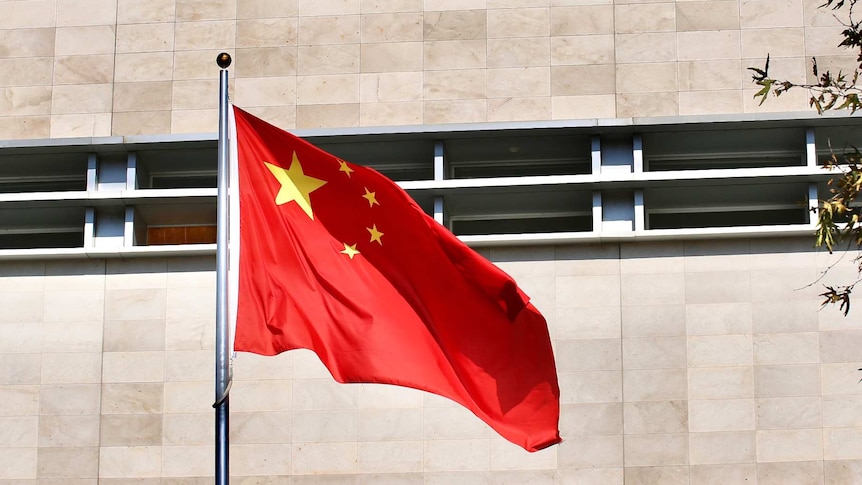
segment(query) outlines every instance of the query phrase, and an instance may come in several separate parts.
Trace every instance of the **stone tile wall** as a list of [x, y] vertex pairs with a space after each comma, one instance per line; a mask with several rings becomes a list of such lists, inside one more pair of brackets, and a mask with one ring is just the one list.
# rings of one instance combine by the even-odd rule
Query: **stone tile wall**
[[[493, 248], [482, 252], [515, 277], [547, 317], [554, 343], [562, 392], [561, 445], [531, 455], [505, 441], [467, 411], [440, 397], [386, 385], [337, 385], [311, 352], [295, 351], [272, 357], [238, 355], [231, 401], [231, 468], [237, 483], [323, 483], [632, 484], [675, 483], [842, 484], [862, 481], [862, 391], [858, 373], [862, 326], [856, 306], [846, 318], [835, 308], [819, 309], [820, 285], [855, 281], [852, 257], [815, 252], [808, 238], [781, 238]], [[137, 259], [2, 262], [0, 270], [0, 484], [210, 484], [213, 465], [214, 258], [141, 258]]]
[[808, 110], [805, 92], [796, 90], [759, 107], [747, 67], [761, 65], [769, 53], [774, 75], [798, 82], [810, 80], [809, 57], [817, 55], [822, 68], [853, 68], [855, 55], [837, 47], [842, 28], [830, 12], [816, 9], [823, 0], [697, 0], [693, 1], [579, 0], [278, 0], [9, 0], [0, 2], [0, 86], [0, 139], [212, 132], [216, 130], [218, 69], [213, 61], [220, 50], [233, 54], [232, 89], [234, 102], [284, 128], [336, 127], [715, 114]]

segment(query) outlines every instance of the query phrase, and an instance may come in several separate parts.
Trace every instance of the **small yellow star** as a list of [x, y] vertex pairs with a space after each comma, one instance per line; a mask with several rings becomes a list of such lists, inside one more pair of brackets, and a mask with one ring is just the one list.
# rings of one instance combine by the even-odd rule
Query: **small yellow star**
[[313, 220], [314, 218], [311, 205], [310, 197], [310, 193], [316, 190], [327, 183], [326, 181], [305, 175], [301, 165], [295, 152], [294, 151], [291, 165], [289, 169], [285, 169], [281, 167], [265, 162], [264, 163], [269, 170], [281, 185], [275, 201], [278, 206], [293, 201], [295, 201], [306, 214]]
[[339, 171], [345, 172], [345, 173], [350, 179], [350, 174], [355, 171], [354, 170], [348, 166], [347, 162], [343, 160], [339, 160], [339, 162], [340, 166]]
[[344, 254], [346, 254], [351, 260], [353, 259], [355, 255], [360, 253], [361, 252], [356, 249], [356, 244], [350, 245], [346, 244], [348, 243], [343, 243], [344, 245], [344, 249], [339, 253]]
[[366, 228], [369, 232], [371, 236], [370, 242], [378, 242], [382, 247], [382, 239], [381, 239], [384, 234], [377, 229], [376, 224], [375, 224], [370, 228]]
[[376, 199], [376, 192], [372, 192], [370, 191], [366, 188], [364, 188], [365, 192], [365, 193], [362, 197], [368, 200], [369, 202], [369, 206], [371, 207], [376, 204], [380, 205], [378, 201]]

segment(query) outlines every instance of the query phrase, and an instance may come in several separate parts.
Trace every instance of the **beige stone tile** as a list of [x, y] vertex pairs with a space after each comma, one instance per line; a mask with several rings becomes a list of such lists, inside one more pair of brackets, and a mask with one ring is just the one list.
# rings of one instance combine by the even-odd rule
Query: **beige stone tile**
[[236, 0], [176, 0], [176, 21], [194, 21], [220, 19], [231, 19], [235, 17], [236, 11]]
[[794, 332], [810, 332], [818, 330], [818, 315], [819, 303], [813, 300], [808, 301], [788, 301], [766, 302], [756, 302], [751, 305], [751, 309], [753, 316], [753, 332], [762, 334], [771, 333]]
[[818, 294], [821, 290], [815, 285], [810, 284], [816, 280], [816, 271], [809, 269], [790, 269], [754, 270], [751, 274], [752, 301], [782, 301], [819, 300]]
[[823, 459], [823, 441], [820, 429], [803, 429], [801, 430], [769, 430], [756, 432], [757, 446], [757, 462], [785, 462], [790, 461], [797, 462]]
[[38, 452], [38, 467], [37, 474], [39, 478], [38, 483], [52, 484], [57, 485], [64, 484], [78, 484], [83, 485], [90, 482], [84, 478], [93, 478], [93, 484], [98, 476], [99, 458], [99, 447], [39, 447]]
[[862, 431], [858, 428], [834, 428], [823, 430], [823, 434], [824, 460], [856, 460], [860, 459], [859, 447], [862, 442]]
[[155, 82], [119, 83], [114, 83], [113, 104], [113, 108], [115, 112], [133, 112], [167, 110], [171, 109], [171, 97], [172, 83], [168, 81], [159, 81]]
[[357, 412], [353, 410], [337, 411], [297, 411], [293, 412], [292, 431], [292, 441], [297, 443], [334, 442], [356, 441], [358, 436]]
[[592, 403], [566, 404], [561, 406], [560, 427], [560, 433], [564, 436], [602, 436], [619, 435], [623, 433], [623, 403]]
[[488, 440], [435, 440], [424, 442], [424, 460], [423, 467], [425, 471], [462, 470], [488, 470], [490, 458], [490, 444]]
[[558, 452], [558, 466], [564, 468], [598, 468], [619, 467], [623, 466], [623, 441], [622, 436], [594, 436], [588, 437], [578, 436], [565, 439], [566, 446], [561, 446]]
[[797, 27], [803, 25], [803, 13], [801, 0], [788, 0], [777, 2], [772, 2], [765, 0], [742, 0], [740, 3], [740, 25], [742, 29], [784, 27]]
[[647, 305], [645, 306], [628, 306], [622, 307], [621, 319], [622, 323], [622, 334], [627, 338], [650, 337], [661, 337], [684, 336], [686, 332], [686, 307], [682, 305]]
[[501, 483], [512, 483], [516, 482], [515, 478], [521, 475], [522, 471], [529, 470], [554, 470], [557, 466], [557, 451], [553, 448], [541, 450], [533, 453], [524, 453], [521, 447], [502, 439], [491, 440], [491, 469], [508, 471], [510, 475], [507, 482]]
[[508, 9], [487, 10], [487, 32], [488, 38], [537, 37], [547, 37], [550, 33], [549, 8], [506, 8]]
[[40, 416], [39, 421], [39, 432], [38, 443], [40, 447], [99, 446], [99, 415], [85, 415], [83, 416]]
[[860, 404], [862, 404], [862, 397], [849, 395], [839, 396], [824, 396], [821, 398], [822, 404], [822, 426], [827, 428], [836, 427], [862, 427], [862, 418], [857, 411]]
[[360, 56], [361, 60], [361, 69], [362, 73], [375, 72], [404, 72], [417, 71], [422, 68], [423, 56], [423, 44], [419, 42], [386, 42], [384, 43], [362, 43]]
[[614, 11], [614, 28], [616, 33], [625, 34], [647, 32], [672, 32], [676, 30], [676, 11], [673, 3], [648, 3], [642, 4], [634, 3], [632, 4], [616, 5]]
[[424, 41], [424, 55], [423, 68], [427, 71], [436, 70], [459, 69], [482, 68], [486, 67], [487, 53], [487, 40], [447, 40], [445, 41]]
[[189, 287], [187, 288], [167, 288], [167, 294], [166, 309], [168, 314], [173, 318], [215, 318], [215, 293], [211, 287]]
[[[560, 373], [558, 377], [561, 390], [561, 403], [594, 403], [617, 402], [621, 401], [623, 389], [622, 376], [620, 371], [586, 371], [584, 372], [576, 372]], [[626, 382], [627, 389], [633, 384]]]
[[[186, 414], [203, 413], [212, 410], [211, 403], [214, 399], [212, 382], [169, 382], [164, 384], [164, 413], [177, 413]], [[231, 404], [237, 406], [232, 406], [234, 411], [248, 411], [248, 405], [249, 395], [244, 394], [250, 386], [244, 382], [235, 384], [231, 390], [238, 391], [231, 394]], [[272, 398], [274, 402], [282, 402], [282, 397], [274, 394]], [[267, 403], [261, 403], [265, 408]]]
[[665, 62], [677, 60], [677, 46], [676, 33], [639, 33], [637, 34], [618, 34], [615, 38], [615, 59], [617, 63]]
[[756, 448], [754, 431], [738, 431], [734, 432], [691, 433], [690, 438], [690, 464], [695, 465], [738, 463], [749, 463], [754, 461]]
[[[211, 474], [214, 468], [215, 454], [214, 444], [209, 445], [187, 446], [178, 446], [164, 447], [164, 451], [162, 459], [162, 474], [165, 476], [180, 477], [205, 477]], [[190, 479], [186, 479], [182, 483], [188, 483]]]
[[[18, 385], [39, 384], [41, 371], [41, 355], [38, 353], [7, 353], [4, 351], [0, 355], [0, 368], [4, 369], [3, 373], [0, 377], [0, 385]], [[16, 334], [20, 338], [21, 334]]]
[[758, 463], [757, 468], [757, 483], [765, 485], [777, 485], [791, 483], [822, 483], [824, 472], [824, 466], [822, 461], [811, 461], [807, 462], [765, 463]]
[[[327, 409], [327, 404], [333, 409], [339, 409], [333, 403], [336, 397], [327, 402], [326, 398], [331, 396], [321, 392], [305, 392], [309, 386], [299, 380], [293, 383], [288, 380], [267, 380], [265, 381], [249, 381], [235, 382], [233, 388], [238, 391], [232, 395], [233, 411], [242, 412], [282, 411], [291, 409], [293, 398], [293, 408], [298, 409]], [[330, 378], [331, 384], [343, 387], [350, 387], [335, 383]], [[192, 412], [200, 412], [196, 410]]]
[[22, 58], [0, 59], [0, 68], [6, 74], [2, 82], [2, 86], [27, 86], [48, 85], [52, 84], [53, 67], [51, 57], [35, 57], [33, 58]]
[[446, 471], [442, 472], [427, 472], [423, 473], [424, 478], [423, 481], [426, 485], [444, 485], [455, 482], [483, 484], [490, 484], [490, 472], [486, 471]]
[[27, 261], [15, 261], [11, 262], [4, 262], [0, 267], [0, 275], [2, 275], [2, 279], [0, 279], [0, 287], [4, 292], [9, 291], [32, 291], [36, 292], [44, 290], [45, 286], [45, 262]]
[[458, 406], [448, 406], [440, 408], [424, 408], [423, 413], [423, 435], [426, 440], [457, 440], [487, 438], [491, 432], [487, 425], [466, 409]]
[[185, 351], [169, 351], [164, 353], [165, 357], [165, 372], [164, 377], [166, 382], [175, 381], [204, 381], [212, 377], [212, 367], [213, 355], [212, 351], [206, 350], [189, 350]]
[[810, 397], [791, 397], [779, 398], [757, 399], [757, 429], [784, 429], [807, 428], [817, 428], [821, 426], [825, 414], [821, 412], [821, 398], [816, 396]]
[[117, 54], [114, 59], [116, 64], [114, 67], [114, 76], [117, 83], [141, 82], [150, 81], [166, 81], [170, 80], [173, 73], [174, 63], [174, 57], [172, 52], [143, 52], [141, 53]]
[[237, 0], [237, 18], [242, 19], [251, 18], [296, 17], [299, 13], [299, 4], [298, 0]]
[[153, 351], [165, 350], [165, 336], [166, 328], [164, 320], [120, 320], [118, 321], [105, 321], [104, 326], [104, 335], [103, 348], [105, 352]]
[[491, 68], [541, 66], [548, 66], [550, 53], [550, 39], [546, 37], [534, 37], [532, 38], [504, 39], [488, 39], [487, 44], [487, 65]]
[[92, 56], [71, 56], [56, 58], [54, 64], [54, 84], [102, 84], [112, 82], [114, 69], [114, 59], [112, 55], [94, 55]]
[[757, 397], [777, 397], [808, 396], [817, 395], [821, 389], [819, 365], [814, 364], [792, 365], [755, 366], [755, 388]]
[[685, 304], [686, 295], [684, 287], [688, 277], [680, 273], [660, 273], [658, 274], [625, 274], [621, 276], [621, 303], [623, 306]]
[[562, 66], [552, 67], [550, 72], [551, 94], [555, 96], [612, 94], [614, 90], [615, 69], [612, 64], [604, 65]]
[[612, 64], [614, 60], [614, 36], [610, 34], [599, 34], [595, 35], [554, 36], [550, 40], [550, 62], [551, 66], [562, 65], [589, 65]]
[[751, 399], [710, 399], [706, 400], [692, 400], [688, 401], [689, 421], [689, 430], [693, 432], [740, 431], [755, 430], [755, 401]]
[[128, 415], [102, 415], [98, 428], [99, 442], [100, 446], [137, 446], [162, 445], [162, 416], [155, 414], [130, 414]]
[[297, 103], [305, 105], [314, 104], [355, 103], [359, 101], [359, 77], [355, 74], [341, 74], [337, 75], [299, 76], [297, 80]]
[[[213, 77], [213, 61], [220, 51], [178, 51], [174, 53], [174, 63], [173, 80], [204, 80], [211, 81]], [[295, 58], [296, 52], [295, 48], [285, 48], [282, 56], [276, 52], [270, 52], [275, 58], [268, 61], [255, 49], [243, 50], [238, 57], [231, 50], [227, 52], [235, 57], [235, 74], [239, 77], [253, 77], [250, 73], [256, 70], [265, 71], [271, 71], [280, 66], [282, 61], [289, 58], [292, 62], [291, 75], [295, 70]], [[247, 61], [251, 67], [247, 69], [240, 69]], [[260, 61], [261, 65], [255, 66], [251, 65], [256, 61]], [[269, 65], [269, 61], [278, 62], [273, 66]], [[243, 70], [250, 72], [242, 76]], [[251, 60], [246, 59], [249, 56]]]
[[380, 103], [366, 104], [361, 107], [359, 125], [364, 126], [409, 125], [421, 124], [422, 118], [422, 104], [419, 102], [392, 102], [390, 103]]
[[612, 302], [615, 306], [620, 300], [620, 277], [613, 275], [600, 275], [598, 276], [562, 276], [556, 278], [556, 299], [559, 308], [573, 307], [577, 308], [603, 306]]
[[222, 48], [234, 48], [236, 35], [236, 21], [198, 21], [194, 22], [178, 22], [174, 24], [174, 50], [200, 50], [218, 46]]
[[423, 84], [423, 72], [416, 71], [414, 72], [372, 73], [364, 73], [360, 75], [360, 102], [365, 103], [372, 103], [381, 102], [386, 103], [412, 101], [421, 100]]
[[842, 331], [820, 332], [819, 336], [820, 350], [820, 362], [827, 363], [854, 362], [853, 353], [853, 348], [854, 344], [858, 343], [862, 337], [862, 332], [855, 330], [850, 330], [846, 331]]
[[616, 115], [615, 99], [614, 95], [585, 95], [581, 96], [552, 96], [551, 101], [552, 119], [572, 119], [595, 118], [610, 118]]
[[[358, 394], [358, 405], [359, 409], [389, 409], [418, 408], [423, 406], [423, 402], [427, 397], [434, 398], [438, 397], [432, 394], [405, 387], [379, 384], [360, 384]], [[425, 401], [424, 406], [432, 406]], [[446, 400], [442, 398], [437, 398], [445, 402]]]
[[29, 354], [41, 352], [41, 344], [43, 332], [43, 325], [32, 323], [4, 323], [0, 325], [0, 352], [13, 355], [21, 353]]
[[659, 369], [657, 370], [627, 370], [623, 376], [623, 394], [627, 402], [644, 401], [673, 401], [686, 399], [687, 393], [686, 371], [682, 369]]
[[861, 473], [859, 460], [839, 460], [831, 461], [824, 462], [824, 467], [825, 483], [828, 485], [838, 485], [852, 482]]
[[294, 444], [289, 448], [292, 455], [292, 462], [291, 466], [292, 472], [300, 475], [311, 474], [331, 473], [336, 474], [353, 473], [357, 472], [358, 450], [358, 443], [320, 443], [314, 446], [307, 446]]
[[[164, 406], [164, 383], [113, 383], [111, 384], [103, 384], [101, 388], [101, 413], [105, 415], [116, 414], [143, 414], [162, 413]], [[95, 399], [97, 407], [100, 399], [98, 392]]]
[[155, 351], [137, 352], [107, 352], [103, 354], [103, 381], [107, 383], [126, 382], [165, 382], [165, 352]]
[[678, 57], [680, 61], [700, 60], [738, 59], [742, 53], [740, 33], [733, 30], [722, 31], [680, 32], [677, 38], [677, 44]]
[[73, 114], [110, 112], [112, 100], [112, 84], [89, 84], [87, 85], [75, 85], [53, 86], [50, 110], [52, 114]]
[[661, 116], [671, 116], [678, 115], [678, 94], [675, 92], [663, 92], [659, 93], [643, 93], [621, 94], [616, 96], [616, 109], [617, 117], [638, 117]]
[[165, 318], [166, 289], [119, 289], [105, 291], [105, 320], [148, 320]]
[[392, 13], [366, 14], [361, 16], [361, 39], [363, 43], [402, 42], [418, 42], [423, 40], [424, 16], [417, 12], [396, 12]]
[[41, 360], [41, 383], [48, 384], [100, 383], [101, 378], [101, 353], [44, 353]]
[[580, 340], [560, 340], [556, 342], [555, 349], [557, 369], [562, 372], [597, 370], [621, 370], [621, 361], [619, 340], [615, 339], [590, 340], [584, 339]]
[[344, 45], [328, 45], [298, 46], [297, 71], [299, 75], [330, 74], [358, 73], [360, 69], [360, 46], [356, 44], [348, 44]]
[[39, 413], [40, 397], [39, 387], [34, 385], [11, 385], [9, 386], [0, 386], [0, 397], [2, 397], [2, 401], [0, 401], [0, 416], [23, 416], [36, 415]]
[[339, 104], [317, 104], [301, 106], [297, 106], [296, 111], [296, 128], [348, 127], [351, 126], [359, 126], [360, 112], [359, 103], [341, 103]]
[[437, 71], [426, 72], [424, 78], [423, 99], [453, 99], [482, 98], [486, 97], [485, 88], [485, 69], [469, 69], [467, 70]]
[[734, 1], [693, 1], [689, 2], [677, 2], [676, 7], [676, 29], [681, 32], [688, 31], [705, 31], [738, 30], [740, 25], [739, 12], [739, 4]]
[[50, 133], [50, 125], [51, 117], [44, 115], [32, 115], [30, 116], [12, 116], [0, 117], [0, 136], [4, 139], [31, 139], [48, 138]]
[[354, 14], [358, 14], [360, 10], [360, 0], [324, 0], [320, 1], [306, 0], [299, 0], [299, 15], [304, 16], [312, 16], [331, 15], [341, 13]]
[[[237, 48], [236, 61], [234, 71], [237, 78], [244, 77], [282, 77], [295, 75], [297, 67], [297, 49], [294, 45], [286, 47]], [[210, 63], [215, 56], [207, 56]]]
[[99, 476], [104, 478], [157, 477], [161, 476], [162, 447], [154, 446], [135, 446], [133, 447], [101, 447], [99, 455]]
[[627, 435], [624, 442], [625, 458], [626, 465], [634, 467], [643, 466], [655, 466], [684, 465], [688, 464], [688, 434], [651, 434], [649, 435]]
[[[280, 380], [303, 377], [294, 372], [294, 368], [292, 354], [295, 352], [287, 352], [274, 356], [264, 356], [242, 352], [236, 355], [233, 362], [233, 378], [238, 381], [241, 380], [256, 380], [275, 379]], [[208, 350], [204, 352], [212, 355], [212, 351]]]
[[721, 465], [699, 465], [690, 467], [690, 485], [717, 485], [725, 483], [756, 483], [757, 476], [755, 464], [725, 464]]
[[115, 26], [111, 25], [101, 25], [97, 26], [71, 27], [56, 28], [55, 55], [59, 56], [113, 54], [115, 51]]
[[421, 440], [423, 435], [423, 414], [421, 409], [363, 409], [359, 411], [358, 422], [358, 441], [400, 441]]
[[729, 399], [750, 398], [754, 397], [754, 373], [752, 367], [717, 367], [713, 368], [693, 368], [688, 370], [688, 399]]
[[528, 97], [526, 98], [504, 98], [490, 99], [488, 102], [488, 122], [494, 122], [545, 120], [549, 119], [551, 114], [551, 102], [550, 97]]
[[22, 483], [26, 479], [35, 479], [37, 475], [37, 448], [33, 447], [27, 448], [3, 448], [3, 452], [0, 456], [0, 480], [9, 480], [9, 483]]
[[146, 111], [144, 112], [128, 112], [114, 113], [112, 121], [112, 135], [122, 135], [120, 136], [155, 134], [166, 133], [170, 132], [171, 111]]
[[555, 335], [556, 339], [599, 338], [619, 338], [621, 334], [621, 319], [619, 307], [588, 307], [584, 308], [557, 308], [555, 314]]
[[43, 114], [50, 114], [51, 106], [52, 91], [50, 86], [36, 86], [30, 87], [23, 86], [17, 87], [0, 88], [0, 116], [38, 115]]
[[858, 365], [848, 364], [821, 364], [822, 387], [821, 391], [824, 396], [829, 395], [837, 395], [858, 394], [862, 393], [860, 386], [855, 385], [859, 380], [859, 376]]
[[56, 323], [44, 324], [42, 330], [42, 350], [47, 353], [60, 352], [99, 352], [102, 346], [102, 325], [98, 323], [91, 323], [66, 322], [62, 323]]
[[298, 44], [303, 45], [334, 44], [351, 44], [360, 42], [360, 15], [341, 15], [340, 16], [314, 17], [301, 17], [299, 21]]
[[560, 483], [567, 484], [600, 485], [622, 485], [624, 482], [624, 474], [622, 468], [580, 468], [578, 469], [561, 469], [558, 471], [560, 478]]
[[741, 32], [742, 54], [743, 58], [764, 58], [768, 55], [772, 57], [780, 57], [805, 56], [804, 32], [803, 28], [783, 28], [781, 29], [767, 29], [745, 30]]
[[712, 336], [693, 336], [688, 338], [688, 366], [693, 367], [710, 367], [751, 365], [753, 361], [753, 344], [751, 335], [716, 335]]
[[[214, 436], [212, 412], [204, 414], [166, 414], [162, 416], [162, 444], [167, 445], [205, 445], [214, 443]], [[234, 443], [246, 443], [245, 437], [248, 419], [248, 413], [231, 413], [230, 433], [230, 440]], [[281, 436], [290, 441], [289, 431], [285, 436], [283, 429], [290, 429], [289, 419], [285, 419], [285, 425], [271, 429], [273, 436]], [[261, 415], [267, 416], [269, 412]]]
[[739, 73], [742, 69], [742, 61], [731, 59], [724, 60], [705, 60], [680, 62], [678, 84], [680, 89], [686, 91], [713, 91], [739, 89], [743, 86]]
[[117, 4], [116, 11], [118, 24], [150, 23], [155, 22], [173, 22], [175, 19], [175, 0], [154, 0], [146, 2], [142, 2], [135, 0], [117, 0]]
[[40, 415], [83, 415], [98, 414], [100, 407], [100, 386], [96, 384], [62, 384], [58, 385], [43, 385], [38, 395], [38, 401], [34, 400], [36, 394], [29, 394], [29, 388], [16, 388], [3, 399], [10, 400], [9, 405], [22, 407], [21, 411], [14, 413], [20, 415], [35, 414], [36, 409]]
[[181, 110], [171, 111], [170, 132], [175, 133], [199, 133], [216, 132], [218, 128], [218, 108], [213, 108], [209, 109]]
[[[324, 458], [326, 452], [332, 452], [333, 465], [341, 458], [338, 454], [341, 444], [321, 444], [320, 449], [298, 445], [281, 444], [275, 445], [265, 445], [243, 444], [232, 447], [233, 464], [232, 471], [238, 475], [254, 476], [267, 475], [286, 475], [294, 473], [310, 473], [303, 469], [311, 458], [318, 465]], [[353, 447], [353, 457], [355, 465], [355, 451], [356, 443], [346, 444]], [[306, 450], [301, 457], [297, 452], [302, 447]], [[329, 469], [323, 471], [335, 471]]]
[[685, 401], [645, 401], [641, 402], [625, 402], [624, 407], [625, 435], [660, 433], [680, 433], [688, 431], [688, 411]]
[[741, 112], [743, 104], [743, 93], [740, 89], [730, 91], [707, 91], [685, 92], [680, 92], [679, 111], [680, 116], [690, 115], [713, 114], [719, 114], [737, 112]]
[[638, 338], [622, 338], [622, 349], [623, 365], [625, 369], [655, 369], [686, 368], [686, 339], [682, 337], [640, 337]]
[[26, 58], [49, 57], [54, 56], [55, 32], [54, 28], [22, 28], [17, 25], [15, 29], [0, 30], [0, 58], [6, 59], [13, 58]]
[[426, 5], [426, 11], [423, 16], [423, 40], [428, 41], [483, 39], [488, 38], [487, 18], [489, 14], [484, 10], [462, 10], [428, 11]]
[[37, 446], [38, 431], [39, 427], [38, 422], [38, 417], [34, 416], [14, 416], [0, 418], [0, 438], [5, 447], [21, 448]]
[[57, 9], [55, 1], [47, 0], [37, 0], [35, 1], [12, 1], [4, 2], [0, 7], [0, 29], [46, 27], [55, 27]]
[[45, 273], [46, 277], [44, 288], [48, 290], [58, 291], [75, 290], [103, 290], [105, 286], [105, 261], [91, 260], [60, 260], [45, 262]]
[[579, 5], [575, 6], [559, 7], [550, 6], [550, 35], [555, 36], [601, 34], [614, 34], [614, 14], [613, 7], [609, 5]]
[[361, 12], [366, 13], [405, 12], [422, 12], [424, 5], [423, 0], [361, 0]]
[[75, 26], [100, 25], [110, 25], [116, 23], [117, 19], [117, 0], [59, 0], [57, 4], [57, 17], [56, 21], [58, 27]]
[[423, 123], [428, 124], [471, 122], [483, 122], [487, 120], [487, 104], [486, 100], [436, 100], [425, 102], [423, 108]]
[[400, 442], [367, 442], [358, 444], [358, 472], [363, 473], [383, 473], [414, 472], [421, 471], [423, 459], [423, 443], [418, 441]]
[[685, 302], [691, 304], [724, 303], [741, 303], [750, 301], [752, 297], [753, 275], [746, 271], [716, 271], [714, 272], [686, 272], [685, 277]]
[[660, 483], [671, 485], [684, 485], [689, 483], [689, 475], [687, 466], [651, 466], [647, 467], [625, 467], [624, 484], [644, 485]]
[[45, 307], [43, 311], [43, 321], [46, 323], [69, 322], [84, 323], [99, 322], [103, 320], [104, 298], [103, 291], [86, 290], [82, 291], [45, 291]]
[[754, 340], [755, 364], [800, 364], [820, 362], [820, 354], [823, 350], [823, 344], [818, 350], [818, 343], [820, 339], [817, 333], [787, 333], [783, 334], [777, 334], [755, 335]]
[[236, 46], [241, 48], [252, 47], [276, 47], [292, 45], [296, 45], [298, 40], [298, 18], [260, 18], [259, 19], [237, 20], [236, 25]]

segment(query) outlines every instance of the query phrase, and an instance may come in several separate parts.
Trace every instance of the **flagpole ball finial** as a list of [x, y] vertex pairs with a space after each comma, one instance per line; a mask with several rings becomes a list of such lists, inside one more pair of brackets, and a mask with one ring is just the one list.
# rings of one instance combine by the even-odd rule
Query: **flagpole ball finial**
[[218, 55], [216, 61], [217, 65], [222, 69], [226, 69], [230, 66], [232, 61], [231, 56], [227, 53], [223, 52]]

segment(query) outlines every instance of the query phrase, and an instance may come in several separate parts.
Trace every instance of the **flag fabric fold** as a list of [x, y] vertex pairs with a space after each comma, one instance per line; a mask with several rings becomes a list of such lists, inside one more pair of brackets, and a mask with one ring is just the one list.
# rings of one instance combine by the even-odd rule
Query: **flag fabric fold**
[[342, 160], [234, 106], [239, 206], [239, 256], [236, 295], [235, 350], [269, 355], [303, 347], [315, 352], [337, 381], [345, 383], [383, 383], [416, 388], [446, 397], [468, 408], [503, 437], [531, 452], [559, 442], [559, 391], [555, 364], [546, 322], [512, 278], [472, 250], [425, 213], [399, 186], [374, 170]]

